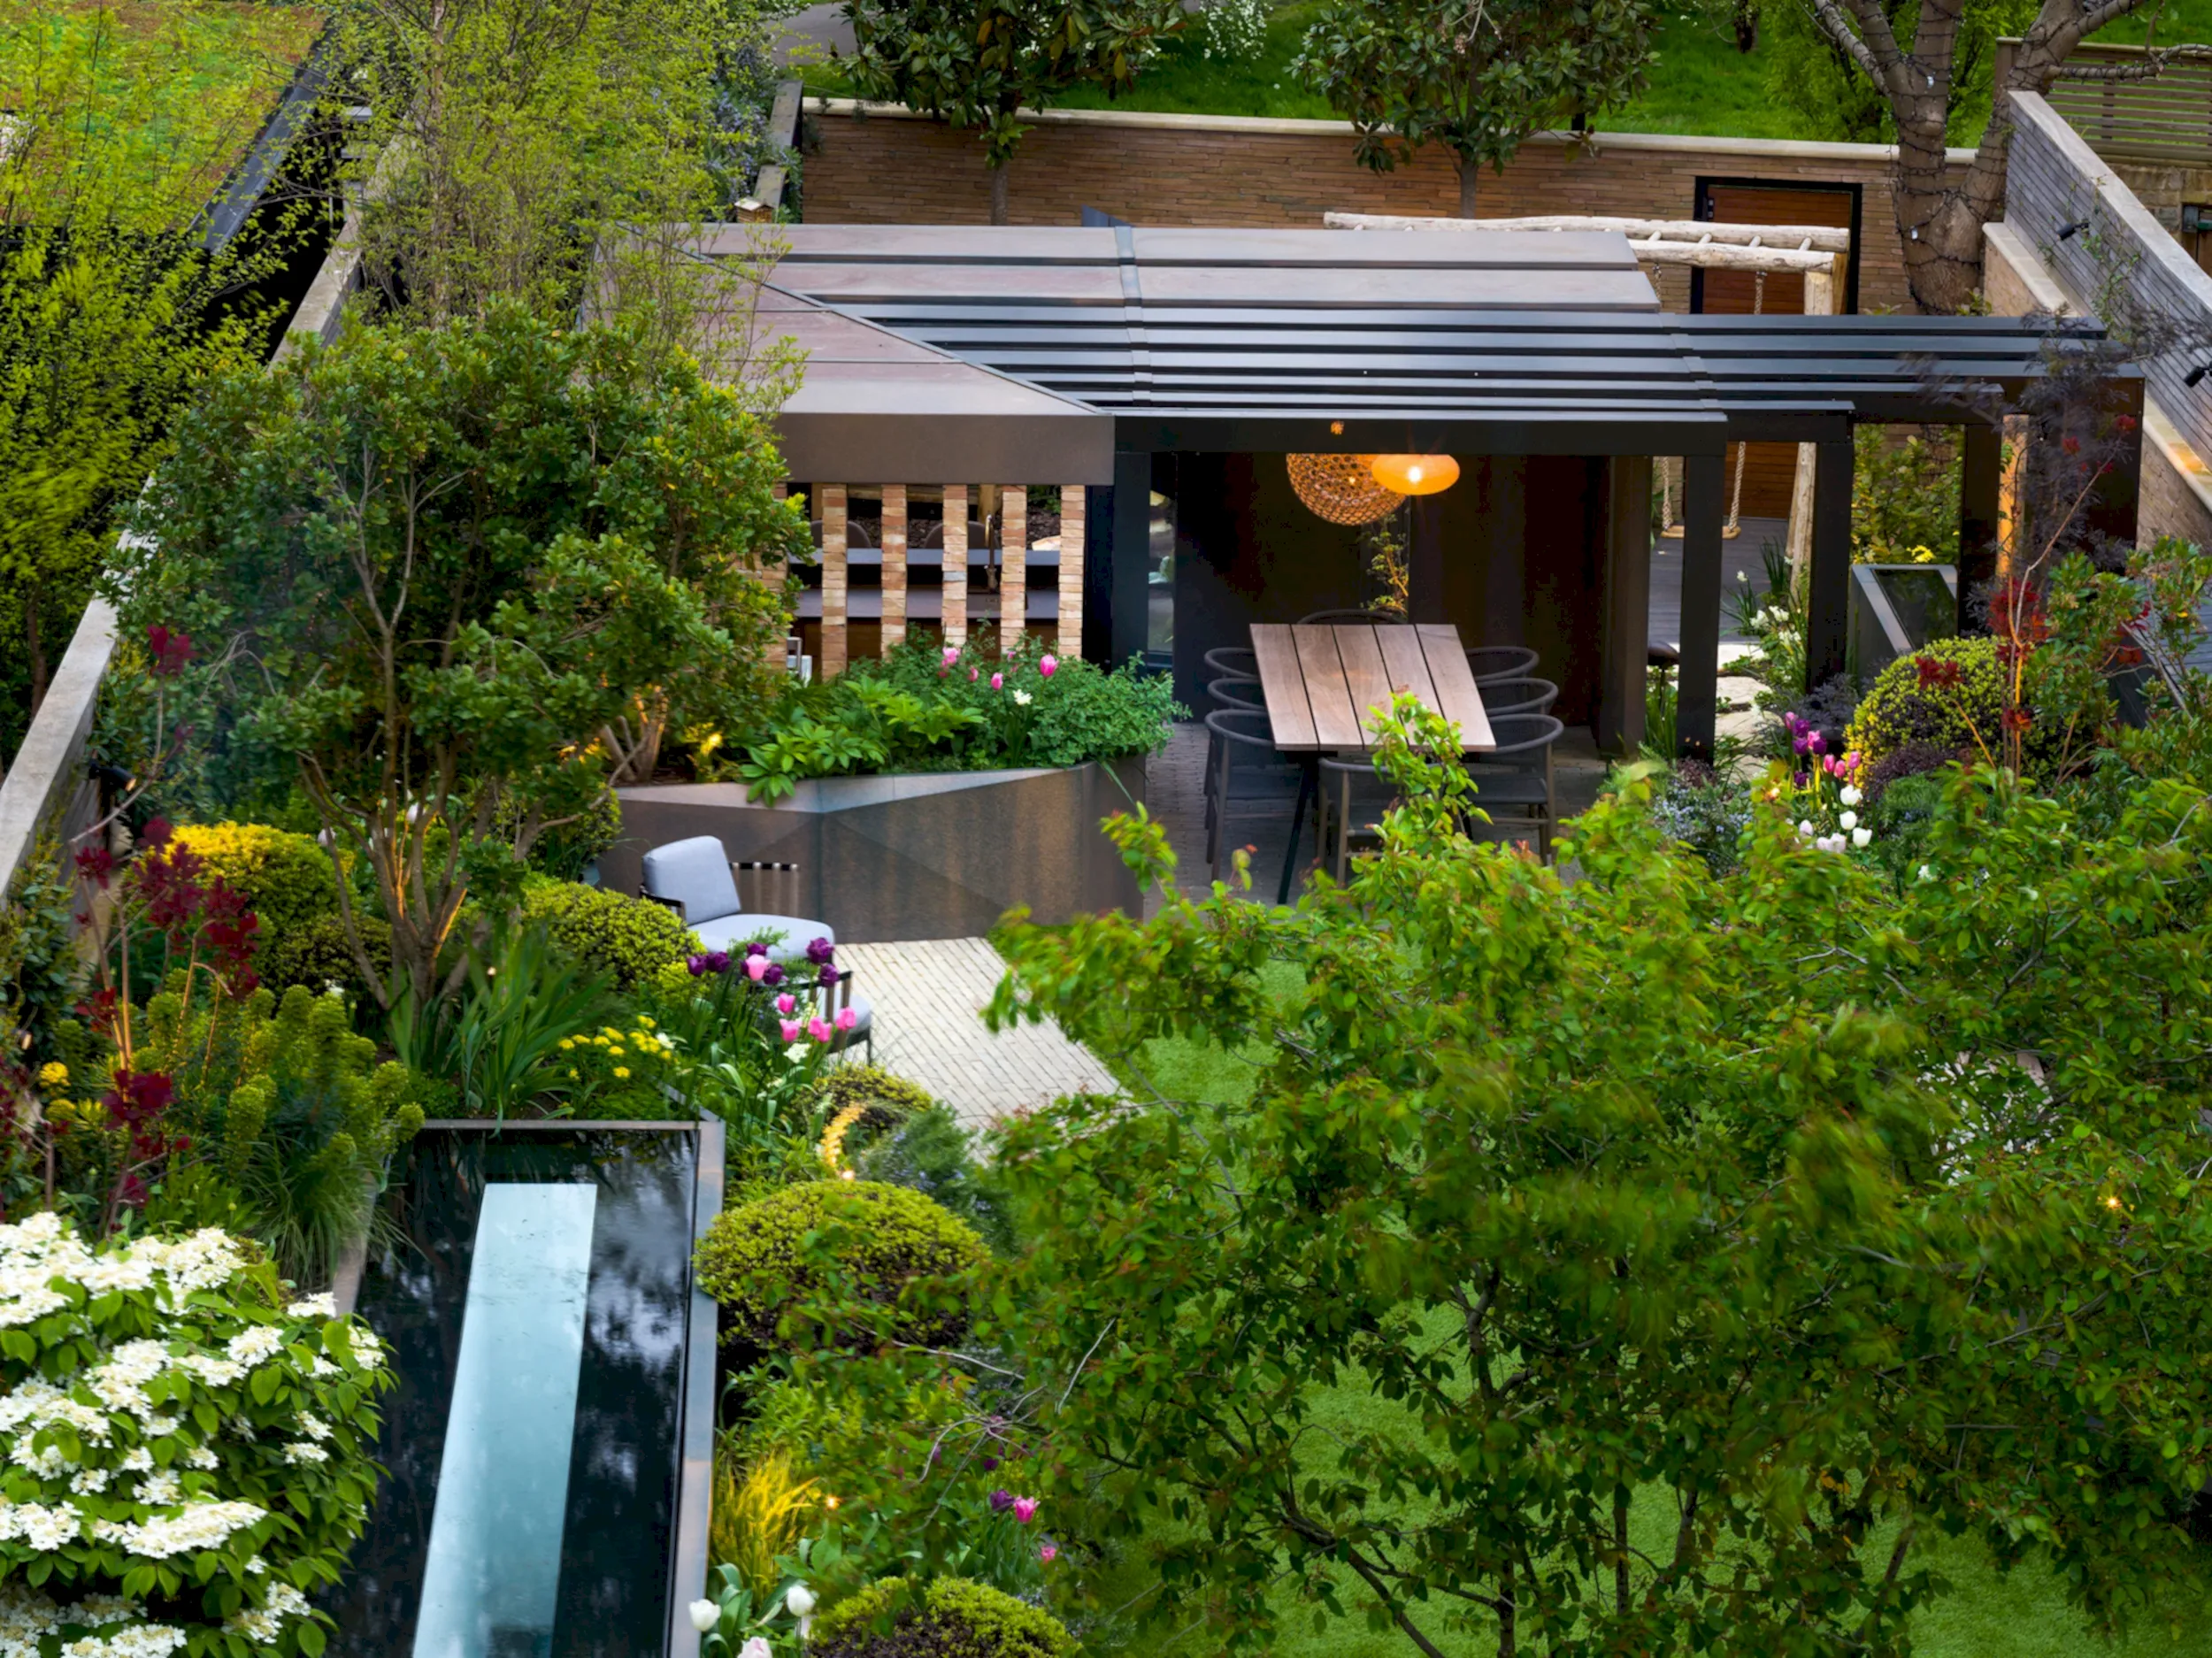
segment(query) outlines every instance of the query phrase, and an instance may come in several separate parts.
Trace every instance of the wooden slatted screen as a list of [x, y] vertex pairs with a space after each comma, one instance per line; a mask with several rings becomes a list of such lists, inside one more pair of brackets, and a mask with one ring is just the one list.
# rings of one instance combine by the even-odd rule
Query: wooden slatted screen
[[[2102, 157], [2212, 168], [2212, 63], [2200, 59], [2170, 61], [2153, 78], [2125, 81], [2057, 80], [2044, 95], [2047, 101]], [[2069, 57], [2068, 67], [2085, 69], [2131, 67], [2144, 64], [2143, 48], [2090, 43], [2078, 47]], [[2006, 40], [1999, 43], [1995, 69], [2001, 83], [2016, 42]]]

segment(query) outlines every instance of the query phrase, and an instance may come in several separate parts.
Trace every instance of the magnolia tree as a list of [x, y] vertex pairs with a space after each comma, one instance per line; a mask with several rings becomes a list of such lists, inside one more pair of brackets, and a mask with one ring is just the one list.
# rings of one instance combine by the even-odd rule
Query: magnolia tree
[[[503, 302], [483, 318], [420, 330], [357, 329], [335, 346], [220, 381], [180, 429], [177, 457], [155, 480], [115, 580], [127, 622], [163, 628], [174, 705], [200, 697], [237, 774], [302, 790], [323, 822], [355, 958], [380, 1003], [426, 1005], [463, 981], [466, 959], [446, 948], [469, 894], [502, 894], [540, 833], [601, 806], [617, 782], [649, 777], [666, 732], [741, 724], [769, 695], [780, 668], [783, 560], [805, 548], [804, 522], [772, 492], [782, 469], [767, 428], [736, 393], [706, 382], [693, 362], [604, 328], [568, 331]], [[363, 940], [345, 864], [365, 870], [391, 931], [389, 972], [379, 970]]]
[[[1142, 1536], [1174, 1617], [1210, 1610], [1225, 1651], [1268, 1651], [1283, 1610], [1363, 1618], [1416, 1651], [1904, 1654], [1914, 1614], [1946, 1593], [1930, 1546], [1965, 1531], [2003, 1564], [2046, 1564], [2100, 1622], [2187, 1572], [2183, 1520], [2212, 1468], [2212, 1197], [2201, 1111], [2212, 1019], [2212, 816], [2201, 785], [2129, 773], [2094, 821], [1989, 767], [1955, 773], [1914, 873], [1899, 879], [1851, 838], [1801, 836], [1785, 801], [1760, 800], [1728, 878], [1659, 837], [1636, 782], [1562, 836], [1578, 879], [1460, 833], [1471, 798], [1454, 733], [1425, 718], [1382, 748], [1409, 802], [1385, 822], [1382, 855], [1289, 912], [1227, 894], [1015, 935], [998, 1017], [1048, 1017], [1124, 1063], [1137, 1100], [1069, 1099], [1011, 1127], [1005, 1144], [1030, 1242], [979, 1339], [1021, 1354], [1045, 1459], [1111, 1524]], [[1155, 1085], [1146, 1040], [1169, 1034], [1218, 1044], [1252, 1066], [1249, 1100], [1210, 1105]], [[1133, 860], [1156, 877], [1168, 863], [1156, 829], [1121, 825]]]
[[1432, 142], [1453, 154], [1460, 177], [1460, 217], [1474, 216], [1479, 173], [1485, 165], [1498, 170], [1539, 130], [1596, 115], [1632, 97], [1644, 86], [1659, 8], [1648, 0], [1346, 0], [1330, 8], [1308, 33], [1299, 72], [1356, 126], [1357, 159], [1379, 170], [1389, 170]]
[[307, 1597], [332, 1581], [363, 1527], [375, 1483], [376, 1395], [390, 1384], [378, 1342], [362, 1324], [336, 1316], [328, 1295], [291, 1301], [271, 1267], [250, 1265], [250, 1250], [212, 1229], [173, 1243], [148, 1239], [91, 1250], [60, 1217], [48, 1212], [0, 1230], [0, 1426], [12, 1447], [0, 1486], [0, 1645], [14, 1654], [65, 1651], [77, 1658], [166, 1658], [166, 1654], [319, 1654], [326, 1635]]
[[856, 90], [864, 96], [899, 102], [961, 128], [979, 128], [991, 188], [990, 222], [1009, 222], [1008, 167], [1026, 128], [1020, 113], [1048, 107], [1058, 95], [1080, 85], [1099, 85], [1110, 95], [1129, 89], [1140, 67], [1164, 38], [1185, 23], [1180, 0], [845, 0], [856, 42], [847, 67]]

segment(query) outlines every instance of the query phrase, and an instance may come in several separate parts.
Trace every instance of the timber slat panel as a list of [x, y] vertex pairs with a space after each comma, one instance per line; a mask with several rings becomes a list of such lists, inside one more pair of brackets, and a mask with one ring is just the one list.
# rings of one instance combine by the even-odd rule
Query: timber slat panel
[[1393, 693], [1402, 690], [1418, 698], [1425, 705], [1434, 707], [1436, 695], [1417, 632], [1409, 626], [1378, 626], [1375, 631]]
[[1363, 746], [1371, 747], [1375, 743], [1379, 712], [1387, 714], [1390, 700], [1390, 684], [1374, 626], [1333, 626], [1333, 633], [1350, 702], [1360, 721]]
[[1455, 627], [1425, 623], [1417, 627], [1437, 695], [1437, 711], [1459, 726], [1463, 747], [1466, 750], [1490, 749], [1496, 746], [1487, 718]]
[[1289, 626], [1254, 625], [1250, 632], [1273, 739], [1279, 749], [1310, 751], [1317, 745], [1317, 733]]
[[1325, 748], [1363, 748], [1366, 740], [1344, 675], [1342, 663], [1332, 626], [1302, 625], [1292, 627], [1292, 637], [1311, 710], [1317, 741]]

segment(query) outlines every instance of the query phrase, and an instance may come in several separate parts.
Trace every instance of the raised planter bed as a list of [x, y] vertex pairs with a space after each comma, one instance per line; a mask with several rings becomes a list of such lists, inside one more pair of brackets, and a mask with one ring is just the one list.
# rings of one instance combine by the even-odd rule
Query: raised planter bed
[[1037, 923], [1050, 924], [1115, 910], [1135, 914], [1141, 895], [1134, 879], [1099, 826], [1105, 817], [1144, 799], [1144, 762], [1131, 758], [1072, 767], [837, 778], [809, 781], [771, 806], [753, 803], [741, 784], [653, 786], [619, 791], [625, 837], [598, 860], [603, 885], [630, 894], [639, 892], [643, 853], [658, 845], [703, 833], [718, 837], [733, 863], [795, 864], [775, 900], [779, 910], [826, 921], [841, 942], [974, 937], [987, 933], [1010, 909], [1025, 905]]

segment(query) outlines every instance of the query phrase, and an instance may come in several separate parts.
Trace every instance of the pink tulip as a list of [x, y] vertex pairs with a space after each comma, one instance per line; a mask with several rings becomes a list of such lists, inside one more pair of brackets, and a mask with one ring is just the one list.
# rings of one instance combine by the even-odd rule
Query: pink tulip
[[803, 1028], [799, 1022], [787, 1018], [780, 1021], [781, 1040], [787, 1044], [797, 1040]]
[[972, 666], [968, 678], [972, 683], [976, 681], [979, 676], [979, 669]]
[[989, 682], [991, 688], [995, 691], [1002, 688], [1003, 683], [1003, 674], [995, 672]]
[[1012, 1510], [1018, 1521], [1025, 1524], [1034, 1516], [1039, 1506], [1037, 1500], [1031, 1497], [1019, 1497], [1013, 1502]]
[[857, 1011], [849, 1007], [840, 1010], [836, 1015], [834, 1020], [835, 1027], [841, 1032], [849, 1032], [855, 1028], [857, 1023]]
[[745, 970], [749, 979], [757, 984], [762, 979], [770, 964], [768, 958], [760, 955], [747, 957], [745, 963]]
[[818, 1017], [810, 1019], [806, 1027], [808, 1034], [817, 1042], [825, 1043], [830, 1040], [833, 1033], [831, 1026]]
[[958, 647], [947, 646], [942, 649], [941, 662], [944, 666], [949, 667], [956, 662], [959, 655]]
[[1039, 1555], [1041, 1562], [1048, 1563], [1056, 1559], [1058, 1551], [1056, 1544], [1048, 1541], [1040, 1546]]
[[1041, 657], [1038, 665], [1041, 675], [1048, 679], [1056, 672], [1058, 664], [1055, 656], [1048, 653]]
[[775, 1003], [777, 1010], [780, 1014], [787, 1017], [795, 1009], [795, 999], [793, 995], [787, 994], [777, 998]]

